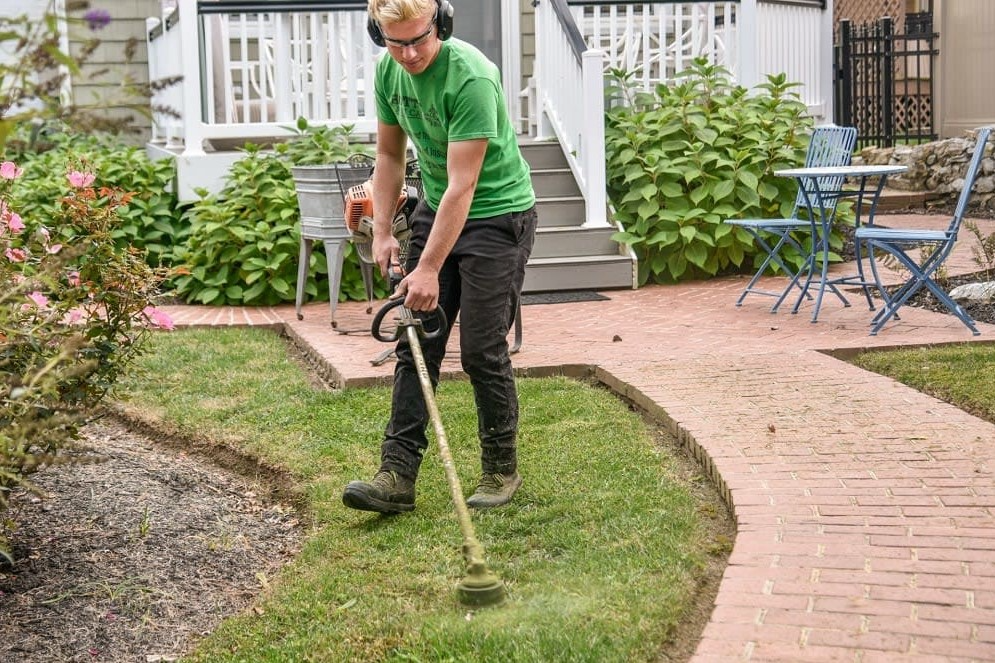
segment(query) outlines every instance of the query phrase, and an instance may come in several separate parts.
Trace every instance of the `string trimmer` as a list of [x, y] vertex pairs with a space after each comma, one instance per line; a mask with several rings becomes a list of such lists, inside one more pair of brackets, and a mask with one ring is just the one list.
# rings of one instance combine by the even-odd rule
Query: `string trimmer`
[[[387, 303], [374, 317], [372, 333], [377, 340], [390, 343], [397, 342], [403, 328], [412, 353], [427, 410], [432, 423], [463, 539], [463, 554], [467, 567], [466, 576], [457, 584], [457, 594], [461, 603], [468, 606], [481, 607], [495, 605], [503, 601], [505, 594], [504, 585], [498, 576], [489, 570], [485, 560], [483, 547], [476, 538], [469, 511], [463, 496], [463, 491], [454, 465], [419, 339], [430, 339], [445, 334], [448, 320], [440, 307], [433, 314], [438, 323], [433, 331], [426, 330], [421, 319], [415, 317], [403, 304], [403, 298], [397, 298]], [[399, 307], [396, 331], [392, 334], [381, 331], [381, 325], [386, 313]], [[400, 279], [400, 275], [391, 270], [390, 277], [392, 293]]]

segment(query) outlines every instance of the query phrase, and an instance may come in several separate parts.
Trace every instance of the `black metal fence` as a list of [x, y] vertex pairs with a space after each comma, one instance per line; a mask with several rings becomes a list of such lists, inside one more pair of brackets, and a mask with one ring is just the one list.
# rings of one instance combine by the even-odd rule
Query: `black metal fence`
[[893, 146], [897, 143], [920, 143], [936, 139], [933, 109], [933, 75], [937, 34], [932, 31], [932, 13], [906, 15], [906, 33], [895, 34], [893, 19], [886, 17], [870, 24], [854, 26], [847, 19], [840, 22], [839, 39], [834, 49], [835, 119], [842, 126], [855, 126], [858, 130], [858, 146]]

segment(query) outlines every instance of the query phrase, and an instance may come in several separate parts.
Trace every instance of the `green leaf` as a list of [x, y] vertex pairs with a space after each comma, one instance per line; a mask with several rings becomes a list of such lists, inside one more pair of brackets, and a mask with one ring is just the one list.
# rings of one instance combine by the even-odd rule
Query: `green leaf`
[[214, 288], [208, 288], [201, 291], [196, 298], [199, 301], [204, 304], [210, 304], [221, 294], [219, 289]]

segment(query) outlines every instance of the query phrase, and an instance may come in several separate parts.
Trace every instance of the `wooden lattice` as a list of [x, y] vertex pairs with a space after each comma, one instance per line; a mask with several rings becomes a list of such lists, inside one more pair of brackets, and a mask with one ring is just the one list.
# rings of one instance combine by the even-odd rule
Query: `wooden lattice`
[[932, 126], [932, 98], [927, 95], [901, 95], [896, 99], [895, 116], [897, 133], [915, 134], [920, 133], [930, 133]]
[[858, 25], [873, 22], [884, 16], [890, 16], [893, 20], [896, 32], [904, 32], [904, 21], [906, 9], [906, 0], [836, 0], [833, 7], [834, 23], [838, 34], [839, 21], [843, 19], [849, 19], [853, 24]]

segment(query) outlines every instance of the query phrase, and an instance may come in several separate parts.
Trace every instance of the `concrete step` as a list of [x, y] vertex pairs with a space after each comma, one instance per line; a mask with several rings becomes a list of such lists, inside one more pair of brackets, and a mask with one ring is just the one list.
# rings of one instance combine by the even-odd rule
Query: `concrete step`
[[635, 272], [636, 266], [627, 256], [614, 255], [610, 256], [597, 256], [545, 258], [531, 258], [527, 266], [523, 292], [539, 292], [582, 289], [595, 290], [618, 288], [634, 288], [636, 279]]

